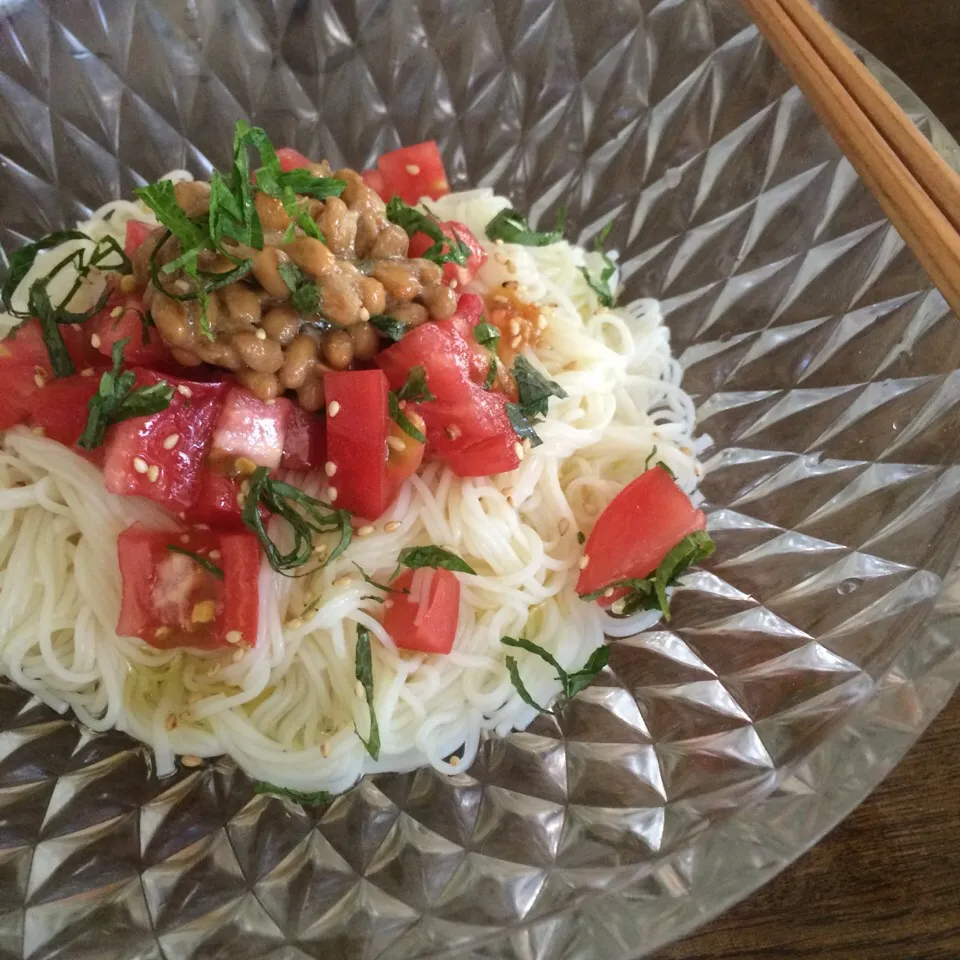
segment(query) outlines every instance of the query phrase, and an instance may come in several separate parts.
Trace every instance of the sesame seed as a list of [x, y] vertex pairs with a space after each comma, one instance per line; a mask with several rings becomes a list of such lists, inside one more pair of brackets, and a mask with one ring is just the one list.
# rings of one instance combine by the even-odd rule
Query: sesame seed
[[384, 601], [383, 605], [385, 609], [390, 609], [394, 604], [393, 605], [393, 600], [388, 598]]
[[506, 264], [507, 269], [510, 274], [515, 275], [517, 272], [517, 268], [515, 264], [512, 260], [508, 260]]
[[186, 544], [190, 542], [190, 538], [188, 534], [182, 534], [179, 539], [181, 543]]
[[261, 328], [257, 329], [255, 335], [257, 339], [263, 341], [267, 339], [267, 335], [266, 331]]
[[614, 593], [613, 587], [607, 587], [603, 592], [603, 596], [608, 599], [612, 597]]
[[243, 659], [244, 655], [244, 651], [238, 649], [234, 651], [231, 657], [231, 661], [234, 663], [239, 663]]
[[335, 400], [328, 405], [327, 409], [327, 413], [328, 417], [333, 418], [337, 416], [340, 411], [341, 407], [340, 403]]
[[216, 560], [221, 558], [221, 553], [219, 549], [214, 549], [210, 551], [209, 556], [212, 559]]
[[445, 432], [449, 439], [453, 441], [459, 439], [462, 435], [462, 431], [460, 427], [454, 423], [445, 427]]
[[160, 626], [155, 629], [154, 634], [155, 638], [160, 639], [167, 636], [172, 632], [170, 626]]
[[370, 318], [370, 314], [368, 308], [361, 308], [358, 315], [361, 322], [367, 322]]
[[186, 293], [191, 289], [187, 281], [181, 279], [174, 282], [173, 286], [178, 292], [182, 293]]
[[46, 377], [38, 373], [34, 373], [34, 382], [38, 388], [43, 388], [46, 383]]
[[335, 579], [332, 584], [333, 587], [339, 589], [347, 586], [351, 584], [353, 580], [352, 575], [346, 574]]
[[494, 260], [501, 265], [505, 265], [507, 262], [507, 257], [502, 253], [498, 252], [494, 254]]
[[270, 406], [274, 406], [276, 403], [276, 399], [272, 397], [270, 397], [265, 401], [265, 405]]
[[128, 293], [132, 292], [136, 289], [137, 283], [136, 278], [132, 275], [124, 275], [120, 281], [120, 289], [124, 292]]
[[135, 457], [133, 460], [133, 465], [136, 472], [140, 474], [146, 474], [149, 468], [149, 467], [145, 460], [139, 457]]
[[459, 285], [458, 280], [455, 278], [450, 280], [449, 285], [450, 289], [456, 289]]
[[287, 629], [294, 630], [300, 629], [303, 625], [303, 622], [301, 618], [294, 618], [289, 620], [286, 625]]
[[241, 494], [245, 496], [249, 493], [250, 489], [250, 482], [247, 478], [240, 484], [240, 490]]
[[617, 601], [611, 605], [611, 612], [617, 615], [621, 615], [624, 613], [626, 605], [626, 601], [623, 599]]
[[542, 331], [547, 328], [548, 322], [544, 316], [540, 315], [537, 321], [537, 329]]
[[337, 500], [338, 493], [337, 488], [330, 486], [327, 492], [327, 496], [331, 503]]
[[326, 545], [321, 544], [314, 547], [312, 552], [315, 556], [323, 558], [328, 553], [328, 549]]
[[192, 768], [201, 766], [203, 762], [201, 758], [195, 755], [188, 754], [181, 757], [181, 762], [184, 767]]
[[90, 339], [91, 345], [98, 350], [101, 344], [101, 339], [99, 335], [95, 333], [96, 334], [91, 335]]
[[513, 444], [513, 449], [518, 459], [522, 461], [525, 455], [525, 452], [521, 443], [518, 441]]
[[518, 350], [522, 345], [522, 336], [515, 336], [511, 342], [510, 346], [514, 350]]
[[498, 238], [495, 242], [497, 246], [503, 246], [504, 242], [502, 238]]
[[396, 436], [388, 436], [386, 442], [388, 449], [398, 452], [403, 452], [406, 448], [406, 443], [404, 439]]
[[361, 681], [357, 679], [355, 686], [355, 693], [358, 698], [365, 698], [365, 689]]
[[36, 426], [31, 428], [31, 432], [36, 435], [41, 437], [45, 436], [45, 428], [41, 426]]
[[165, 438], [163, 442], [163, 446], [165, 450], [171, 450], [176, 446], [180, 438], [178, 433], [172, 433]]
[[332, 461], [327, 461], [324, 466], [324, 470], [325, 474], [328, 478], [332, 478], [336, 474], [337, 470], [337, 465]]
[[147, 478], [149, 482], [156, 483], [160, 474], [160, 470], [158, 466], [154, 464], [149, 466], [147, 473]]
[[580, 558], [578, 565], [580, 570], [586, 569], [589, 563], [589, 558], [586, 554]]
[[186, 398], [190, 398], [192, 396], [192, 392], [190, 388], [185, 385], [181, 384], [176, 387], [178, 393]]
[[401, 521], [393, 520], [385, 524], [384, 528], [385, 532], [392, 533], [399, 529], [402, 525]]
[[561, 518], [558, 524], [558, 531], [561, 536], [565, 535], [568, 531], [570, 526], [569, 520], [566, 518]]
[[174, 714], [169, 714], [165, 720], [164, 726], [167, 731], [171, 731], [177, 728], [178, 724], [178, 717]]
[[356, 535], [359, 537], [365, 537], [370, 535], [375, 532], [375, 526], [368, 524], [359, 527], [356, 531]]
[[209, 623], [214, 619], [216, 612], [216, 606], [213, 600], [205, 600], [195, 604], [191, 614], [191, 622], [196, 623]]
[[124, 309], [122, 306], [118, 306], [111, 311], [110, 316], [113, 319], [117, 319], [121, 317], [124, 313]]
[[324, 740], [322, 743], [320, 748], [322, 757], [327, 758], [330, 756], [332, 747], [329, 740]]
[[88, 367], [81, 371], [81, 376], [85, 377], [89, 377], [93, 376], [95, 372], [92, 367]]
[[407, 164], [405, 168], [407, 173], [413, 176], [418, 175], [421, 171], [420, 167], [415, 164]]
[[520, 332], [521, 329], [519, 321], [515, 319], [512, 319], [509, 325], [509, 331], [512, 336], [517, 336]]
[[230, 644], [237, 644], [241, 643], [243, 639], [243, 635], [241, 631], [234, 630], [227, 632], [225, 639]]
[[449, 764], [454, 767], [458, 766], [460, 762], [460, 757], [454, 755], [449, 758]]

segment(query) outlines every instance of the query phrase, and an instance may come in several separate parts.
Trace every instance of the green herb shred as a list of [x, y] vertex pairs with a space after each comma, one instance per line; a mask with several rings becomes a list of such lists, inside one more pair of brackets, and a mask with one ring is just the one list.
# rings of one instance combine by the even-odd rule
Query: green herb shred
[[420, 232], [427, 235], [434, 243], [420, 256], [439, 265], [454, 263], [464, 267], [470, 255], [470, 250], [458, 235], [453, 240], [445, 233], [436, 219], [406, 204], [398, 197], [393, 197], [387, 205], [387, 217], [389, 221], [402, 227], [410, 237]]
[[395, 342], [400, 341], [409, 331], [409, 325], [388, 315], [373, 315], [369, 321], [378, 331], [385, 338]]
[[418, 365], [410, 369], [403, 387], [397, 393], [397, 399], [402, 401], [419, 402], [435, 401], [436, 397], [430, 390], [427, 384], [425, 367]]
[[253, 793], [263, 795], [268, 795], [291, 800], [307, 807], [322, 806], [331, 803], [334, 798], [332, 794], [326, 791], [306, 792], [277, 786], [265, 781], [258, 780], [253, 782]]
[[485, 231], [488, 238], [493, 241], [501, 240], [506, 243], [537, 247], [550, 245], [562, 241], [566, 215], [566, 208], [561, 208], [556, 227], [553, 231], [539, 232], [531, 230], [523, 214], [511, 208], [502, 210], [487, 224]]
[[374, 682], [369, 630], [363, 624], [358, 624], [355, 660], [355, 672], [356, 678], [363, 687], [369, 711], [370, 720], [369, 733], [366, 739], [357, 731], [358, 736], [370, 755], [374, 760], [378, 760], [380, 749], [380, 736], [374, 704]]
[[485, 320], [483, 320], [473, 328], [474, 336], [478, 343], [491, 350], [496, 350], [501, 335], [499, 329]]
[[175, 545], [171, 544], [166, 547], [171, 552], [189, 557], [209, 573], [220, 580], [224, 580], [224, 573], [223, 569], [213, 563], [210, 559], [199, 554]]
[[[573, 672], [567, 672], [546, 649], [532, 641], [504, 636], [500, 642], [507, 646], [524, 650], [540, 658], [553, 668], [561, 685], [561, 697], [565, 700], [571, 699], [590, 684], [609, 661], [610, 651], [609, 646], [603, 646], [594, 651], [582, 668]], [[555, 713], [557, 707], [550, 711], [536, 702], [525, 686], [520, 675], [518, 663], [514, 657], [508, 656], [505, 661], [512, 683], [523, 701], [542, 713]]]
[[596, 277], [592, 277], [586, 267], [580, 267], [580, 271], [602, 306], [609, 308], [614, 306], [616, 298], [616, 292], [610, 287], [610, 282], [616, 271], [616, 265], [604, 251], [605, 242], [613, 226], [612, 220], [599, 233], [594, 245], [595, 252], [601, 253], [603, 264], [600, 274]]
[[412, 569], [427, 567], [446, 569], [452, 571], [470, 574], [475, 574], [475, 570], [459, 556], [443, 548], [430, 545], [403, 548], [399, 553], [397, 570], [390, 579], [394, 578], [401, 567]]
[[425, 444], [427, 439], [425, 435], [410, 419], [401, 408], [396, 393], [390, 391], [388, 394], [388, 410], [390, 418], [398, 425], [403, 432], [419, 443]]

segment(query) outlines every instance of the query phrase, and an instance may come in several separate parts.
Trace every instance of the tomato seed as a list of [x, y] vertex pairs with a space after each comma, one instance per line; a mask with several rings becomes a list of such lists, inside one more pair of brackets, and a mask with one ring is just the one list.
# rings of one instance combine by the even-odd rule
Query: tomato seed
[[133, 465], [136, 472], [140, 474], [146, 474], [149, 468], [145, 460], [139, 457], [135, 457], [133, 460]]

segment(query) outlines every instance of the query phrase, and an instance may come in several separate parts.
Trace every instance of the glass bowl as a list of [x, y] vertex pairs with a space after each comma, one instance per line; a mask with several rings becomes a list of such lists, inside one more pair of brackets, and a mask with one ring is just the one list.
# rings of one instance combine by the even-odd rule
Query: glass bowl
[[[765, 45], [732, 0], [630, 0], [603, 5], [545, 0], [491, 2], [335, 0], [63, 0], [48, 5], [7, 0], [0, 5], [0, 241], [7, 252], [178, 166], [200, 175], [227, 161], [235, 119], [244, 116], [306, 154], [361, 167], [398, 144], [437, 138], [455, 186], [492, 185], [543, 224], [568, 204], [570, 231], [589, 238], [612, 217], [630, 296], [660, 297], [711, 447], [703, 486], [718, 553], [678, 591], [672, 623], [614, 644], [609, 670], [561, 713], [507, 739], [487, 741], [469, 772], [448, 779], [431, 770], [369, 778], [319, 811], [253, 793], [250, 781], [224, 760], [157, 781], [145, 749], [120, 734], [92, 735], [11, 685], [0, 686], [0, 951], [4, 957], [164, 960], [451, 957], [590, 960], [636, 957], [682, 934], [761, 884], [815, 842], [876, 785], [950, 696], [960, 676], [956, 606], [946, 586], [960, 532], [960, 339], [957, 322]], [[945, 153], [956, 148], [903, 87], [884, 76]]]

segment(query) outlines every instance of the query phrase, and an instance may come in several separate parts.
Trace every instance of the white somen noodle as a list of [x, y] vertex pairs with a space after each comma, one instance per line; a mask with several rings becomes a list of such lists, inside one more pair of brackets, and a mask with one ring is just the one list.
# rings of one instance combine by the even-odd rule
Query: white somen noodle
[[[516, 279], [521, 297], [541, 307], [549, 324], [530, 360], [565, 390], [568, 398], [551, 401], [548, 419], [537, 428], [544, 443], [528, 453], [514, 473], [463, 481], [435, 462], [409, 481], [371, 536], [355, 538], [347, 553], [325, 569], [300, 579], [284, 578], [263, 562], [259, 578], [260, 612], [256, 647], [209, 652], [153, 649], [142, 641], [115, 635], [122, 589], [116, 549], [117, 534], [133, 522], [176, 529], [177, 521], [150, 501], [108, 494], [99, 471], [69, 450], [22, 427], [3, 434], [0, 463], [0, 667], [7, 676], [60, 711], [70, 709], [93, 730], [120, 728], [152, 746], [159, 774], [172, 770], [175, 754], [230, 755], [253, 777], [298, 790], [344, 790], [366, 772], [407, 770], [428, 763], [442, 771], [462, 770], [474, 759], [484, 730], [500, 736], [529, 724], [536, 713], [515, 691], [504, 661], [512, 654], [535, 701], [546, 704], [560, 692], [559, 679], [542, 659], [500, 643], [502, 636], [525, 637], [548, 649], [567, 670], [577, 670], [608, 634], [627, 635], [656, 622], [654, 612], [616, 621], [574, 593], [582, 551], [577, 534], [589, 534], [598, 514], [622, 486], [642, 471], [654, 448], [685, 491], [695, 495], [698, 478], [693, 403], [680, 387], [681, 373], [655, 301], [638, 301], [623, 309], [601, 309], [578, 267], [600, 272], [599, 256], [565, 242], [540, 248], [485, 243], [490, 258], [470, 288], [479, 292]], [[380, 624], [380, 610], [354, 564], [380, 579], [389, 575], [403, 546], [440, 545], [462, 556], [478, 573], [461, 575], [460, 619], [452, 653], [433, 656], [398, 650]], [[485, 189], [445, 196], [430, 207], [440, 218], [462, 221], [481, 239], [486, 224], [508, 202]], [[366, 737], [370, 721], [364, 691], [355, 678], [356, 625], [371, 631], [376, 711], [382, 742], [378, 761], [371, 760], [357, 732]], [[108, 233], [122, 240], [127, 219], [156, 222], [140, 203], [116, 200], [79, 227], [96, 240]], [[63, 257], [65, 247], [42, 254], [21, 290]], [[319, 496], [321, 480], [294, 474], [290, 481]], [[75, 310], [92, 301], [98, 291], [85, 288], [74, 299]], [[429, 590], [429, 573], [414, 578], [414, 591]], [[2, 333], [17, 321], [2, 314]]]

